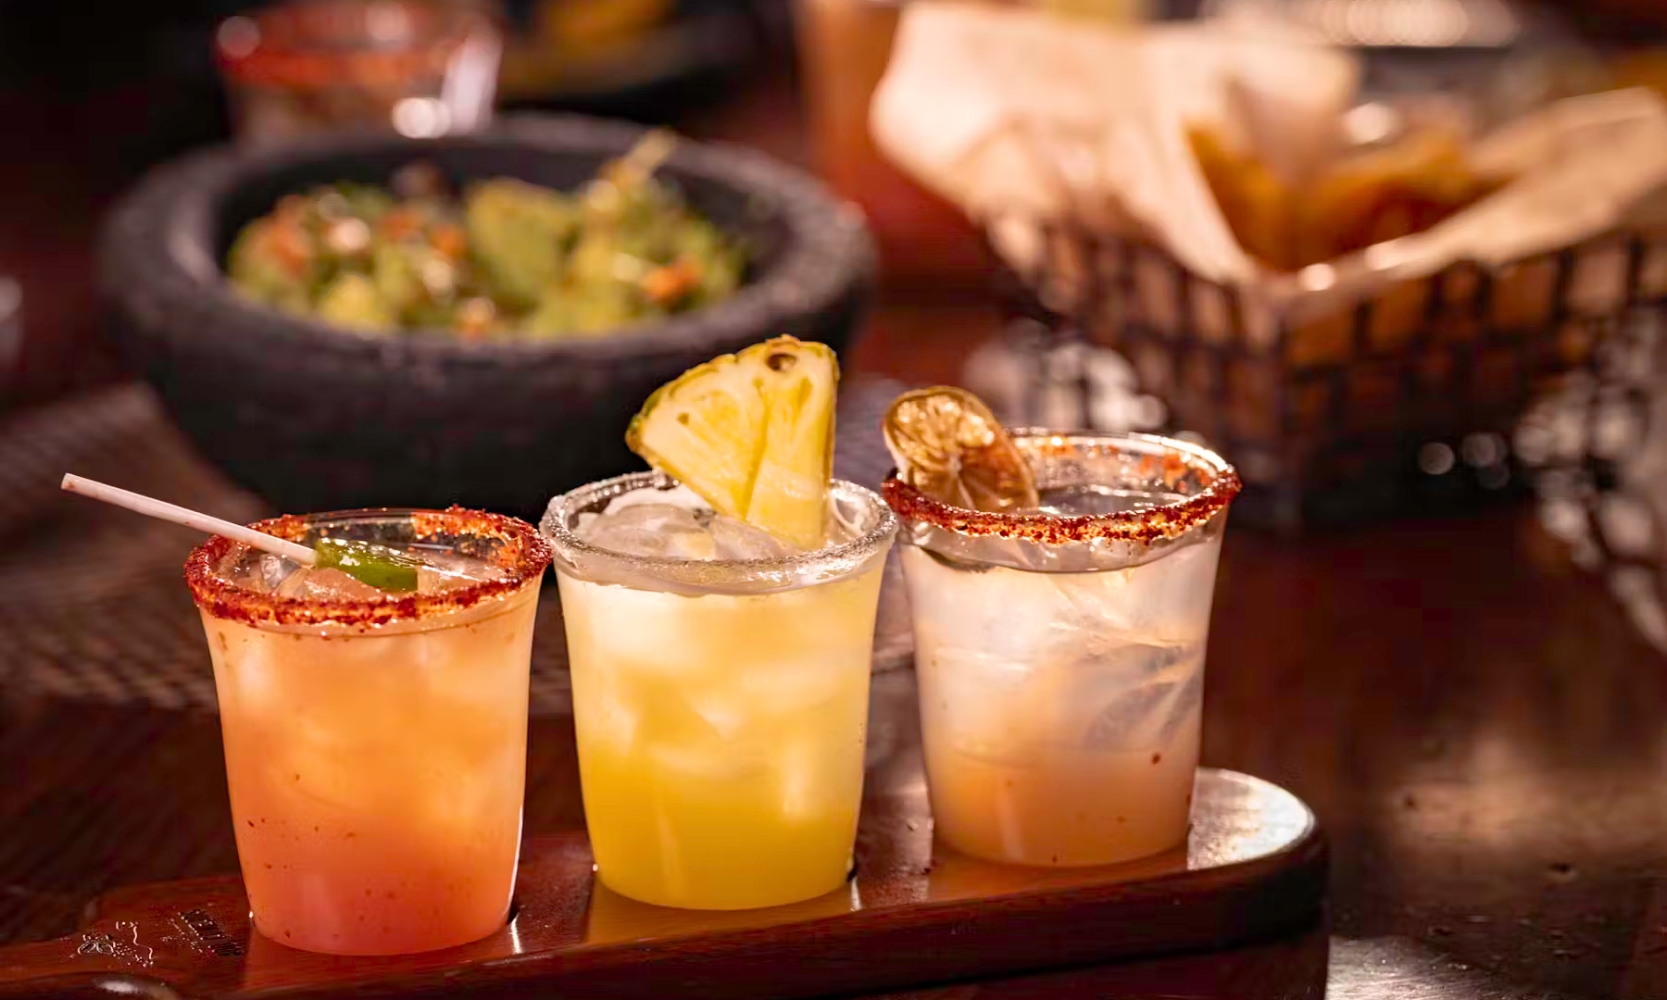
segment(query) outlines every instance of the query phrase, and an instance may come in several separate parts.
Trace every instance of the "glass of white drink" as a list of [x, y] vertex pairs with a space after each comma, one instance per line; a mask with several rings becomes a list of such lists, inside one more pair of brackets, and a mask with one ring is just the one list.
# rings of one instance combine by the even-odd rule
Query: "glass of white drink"
[[[1240, 486], [1233, 468], [1213, 453], [1183, 442], [1150, 436], [1015, 432], [1010, 439], [988, 418], [994, 436], [948, 463], [956, 477], [973, 476], [992, 448], [1006, 455], [1009, 499], [971, 509], [979, 489], [947, 502], [922, 491], [943, 484], [908, 468], [885, 484], [885, 497], [904, 523], [902, 558], [913, 614], [928, 782], [938, 837], [965, 854], [1008, 863], [1072, 866], [1114, 863], [1159, 853], [1185, 843], [1198, 753], [1204, 658], [1216, 567], [1229, 504]], [[953, 425], [948, 434], [933, 435], [929, 446], [955, 450], [978, 438]], [[1028, 493], [1015, 484], [1024, 469], [1034, 478]]]

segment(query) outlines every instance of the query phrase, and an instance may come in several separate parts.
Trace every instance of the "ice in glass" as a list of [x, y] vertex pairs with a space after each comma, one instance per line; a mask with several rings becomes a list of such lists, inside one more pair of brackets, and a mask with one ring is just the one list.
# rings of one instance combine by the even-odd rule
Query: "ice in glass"
[[884, 560], [895, 535], [897, 521], [877, 494], [831, 477], [837, 363], [828, 347], [781, 337], [696, 367], [652, 395], [631, 425], [626, 443], [657, 470], [589, 485], [553, 500], [540, 527], [553, 543], [570, 659], [580, 772], [587, 824], [600, 879], [609, 889], [641, 902], [686, 908], [733, 909], [779, 905], [819, 896], [840, 887], [850, 870], [862, 785], [872, 641]]
[[212, 657], [239, 856], [256, 928], [273, 941], [304, 950], [355, 955], [409, 953], [458, 945], [490, 935], [506, 921], [517, 866], [524, 787], [530, 649], [540, 580], [549, 560], [548, 546], [532, 526], [514, 519], [453, 508], [443, 512], [373, 510], [274, 519], [256, 528], [313, 547], [322, 539], [370, 543], [421, 558], [412, 589], [390, 593], [334, 568], [307, 568], [217, 536], [196, 550], [187, 563], [187, 579], [200, 609]]
[[1018, 432], [1011, 442], [1035, 475], [1035, 506], [1003, 511], [977, 511], [935, 500], [899, 477], [886, 482], [885, 495], [904, 523], [903, 565], [913, 614], [924, 748], [936, 836], [964, 853], [1005, 863], [1070, 866], [1112, 863], [1162, 852], [1185, 842], [1199, 745], [1205, 649], [1216, 568], [1227, 509], [1239, 483], [1231, 468], [1214, 454], [1178, 441], [1146, 436], [1062, 435]]
[[555, 500], [542, 526], [554, 543], [571, 670], [580, 772], [589, 833], [601, 880], [612, 890], [642, 902], [687, 908], [728, 909], [776, 905], [820, 896], [840, 886], [848, 875], [861, 797], [872, 643], [883, 564], [896, 522], [876, 494], [842, 481], [831, 488], [828, 543], [815, 553], [792, 553], [760, 530], [711, 511], [669, 478], [650, 472], [595, 484]]

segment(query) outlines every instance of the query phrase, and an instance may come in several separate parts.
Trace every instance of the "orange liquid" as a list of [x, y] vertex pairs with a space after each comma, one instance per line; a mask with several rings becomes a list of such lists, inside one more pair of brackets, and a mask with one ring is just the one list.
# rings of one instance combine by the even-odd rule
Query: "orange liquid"
[[329, 635], [261, 629], [203, 614], [216, 676], [232, 810], [241, 865], [256, 928], [272, 941], [310, 951], [358, 955], [411, 953], [448, 947], [483, 938], [503, 926], [510, 906], [519, 847], [525, 768], [529, 659], [538, 586], [536, 582], [494, 607], [473, 609], [443, 621], [388, 627], [373, 635], [340, 628]]

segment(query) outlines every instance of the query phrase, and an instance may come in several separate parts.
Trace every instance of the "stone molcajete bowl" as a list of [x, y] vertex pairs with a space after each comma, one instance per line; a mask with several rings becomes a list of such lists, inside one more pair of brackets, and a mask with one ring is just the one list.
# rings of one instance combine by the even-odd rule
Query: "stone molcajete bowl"
[[697, 363], [783, 333], [845, 349], [874, 279], [873, 244], [859, 216], [801, 173], [746, 150], [681, 140], [660, 174], [679, 185], [694, 208], [750, 247], [747, 281], [733, 296], [706, 308], [594, 338], [531, 342], [462, 342], [441, 331], [366, 336], [259, 306], [239, 297], [226, 282], [221, 264], [236, 233], [285, 194], [344, 179], [386, 184], [398, 169], [417, 160], [436, 166], [454, 182], [506, 176], [569, 191], [591, 178], [602, 163], [628, 150], [643, 132], [635, 126], [577, 117], [519, 117], [501, 122], [485, 133], [428, 140], [363, 135], [328, 137], [278, 149], [216, 148], [158, 168], [121, 202], [107, 222], [101, 245], [101, 286], [114, 307], [114, 337], [126, 360], [156, 387], [173, 417], [208, 458], [281, 510], [295, 512], [376, 506], [443, 506], [454, 502], [535, 517], [553, 493], [641, 466], [622, 445], [628, 419], [655, 388]]

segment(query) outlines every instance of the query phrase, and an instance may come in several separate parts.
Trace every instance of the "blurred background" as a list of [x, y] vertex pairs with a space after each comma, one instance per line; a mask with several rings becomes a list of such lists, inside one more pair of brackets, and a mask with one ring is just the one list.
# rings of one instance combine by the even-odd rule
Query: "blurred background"
[[[93, 292], [92, 236], [103, 209], [152, 164], [230, 135], [233, 120], [224, 73], [216, 66], [215, 30], [224, 19], [263, 5], [232, 0], [191, 0], [97, 6], [0, 1], [0, 121], [5, 122], [4, 157], [0, 157], [0, 310], [10, 317], [21, 300], [26, 321], [0, 326], [0, 401], [10, 408], [48, 400], [72, 387], [112, 377], [117, 367], [94, 335], [99, 306]], [[843, 193], [862, 197], [897, 272], [929, 272], [909, 293], [941, 291], [983, 263], [975, 241], [939, 241], [934, 244], [942, 260], [904, 249], [912, 232], [956, 229], [957, 217], [873, 160], [863, 123], [865, 89], [879, 75], [896, 18], [896, 3], [884, 0], [482, 0], [508, 36], [497, 102], [502, 108], [570, 109], [675, 125], [695, 135], [741, 140], [793, 163], [810, 164], [818, 151], [823, 172]], [[1658, 76], [1652, 43], [1667, 31], [1667, 8], [1648, 0], [1544, 0], [1510, 8], [1517, 21], [1534, 24], [1533, 38], [1489, 36], [1485, 44], [1400, 52], [1386, 73], [1460, 73], [1491, 54], [1488, 49], [1529, 43], [1553, 53], [1580, 43], [1632, 78]], [[1104, 8], [1108, 17], [1180, 18], [1200, 14], [1194, 0], [1050, 0], [1062, 7]], [[1346, 31], [1365, 22], [1349, 11], [1383, 5], [1383, 0], [1289, 0], [1291, 14]], [[820, 110], [823, 145], [817, 150], [811, 112]], [[1483, 22], [1504, 2], [1460, 6], [1484, 10]], [[802, 51], [794, 45], [794, 23], [807, 37]]]
[[[1203, 318], [1213, 296], [1234, 316], [1235, 291], [1210, 285], [1165, 254], [1147, 270], [1080, 212], [1057, 220], [1087, 247], [1022, 269], [991, 251], [984, 230], [877, 149], [868, 113], [907, 0], [181, 0], [107, 8], [0, 1], [0, 409], [14, 413], [142, 374], [197, 454], [274, 507], [461, 500], [528, 513], [538, 497], [626, 467], [617, 434], [648, 389], [692, 361], [774, 333], [798, 332], [839, 346], [847, 372], [910, 383], [959, 381], [987, 395], [1008, 419], [1193, 433], [1227, 452], [1252, 482], [1246, 518], [1276, 527], [1467, 504], [1526, 491], [1525, 465], [1550, 462], [1602, 479], [1585, 404], [1552, 447], [1513, 448], [1518, 420], [1576, 370], [1602, 396], [1597, 346], [1637, 332], [1652, 236], [1612, 227], [1608, 251], [1569, 244], [1505, 274], [1454, 274], [1369, 295], [1322, 322], [1281, 314], [1231, 321], [1235, 338], [1267, 325], [1274, 340], [1217, 345]], [[1667, 9], [1644, 0], [990, 0], [995, 5], [1126, 30], [1147, 23], [1257, 19], [1319, 39], [1359, 60], [1358, 104], [1341, 126], [1379, 157], [1340, 182], [1315, 248], [1272, 246], [1254, 187], [1266, 166], [1222, 135], [1196, 150], [1222, 212], [1247, 251], [1284, 274], [1422, 229], [1498, 187], [1464, 162], [1473, 136], [1562, 98], [1626, 87], [1667, 88]], [[518, 304], [471, 291], [467, 275], [404, 260], [435, 313], [402, 313], [398, 326], [450, 326], [452, 341], [346, 333], [387, 303], [332, 277], [371, 252], [338, 227], [349, 248], [310, 271], [319, 301], [266, 310], [225, 289], [238, 235], [292, 195], [341, 180], [388, 186], [405, 161], [430, 161], [451, 187], [503, 174], [571, 193], [632, 145], [629, 133], [550, 123], [551, 112], [669, 127], [687, 139], [662, 172], [704, 224], [737, 247], [736, 292], [685, 294], [668, 256], [642, 281], [684, 297], [624, 313], [611, 284], [583, 302]], [[1431, 134], [1403, 109], [1430, 97], [1464, 109], [1456, 152], [1425, 156]], [[1581, 281], [1607, 266], [1631, 277], [1616, 299], [1581, 300]], [[1064, 303], [1050, 293], [1087, 261], [1095, 291]], [[556, 323], [566, 333], [516, 337], [508, 310]], [[1184, 291], [1178, 329], [1148, 295], [1171, 285]], [[534, 476], [509, 455], [555, 456]], [[133, 190], [128, 212], [102, 231], [119, 196]], [[516, 121], [532, 121], [541, 138], [503, 134]]]
[[[8, 1], [0, 5], [0, 100], [8, 127], [0, 217], [0, 272], [13, 278], [28, 304], [28, 324], [7, 341], [3, 402], [13, 407], [44, 401], [72, 388], [112, 377], [117, 367], [94, 335], [99, 313], [93, 291], [93, 243], [97, 222], [114, 197], [152, 166], [187, 150], [231, 137], [234, 119], [231, 85], [217, 61], [216, 32], [227, 19], [271, 5], [205, 0], [90, 8]], [[498, 101], [503, 107], [575, 110], [654, 122], [698, 123], [726, 104], [738, 105], [732, 124], [711, 126], [716, 132], [743, 132], [789, 158], [804, 156], [794, 97], [790, 12], [780, 0], [606, 0], [572, 3], [514, 0], [477, 5], [501, 24], [507, 37]], [[0, 307], [18, 296], [4, 287]]]

